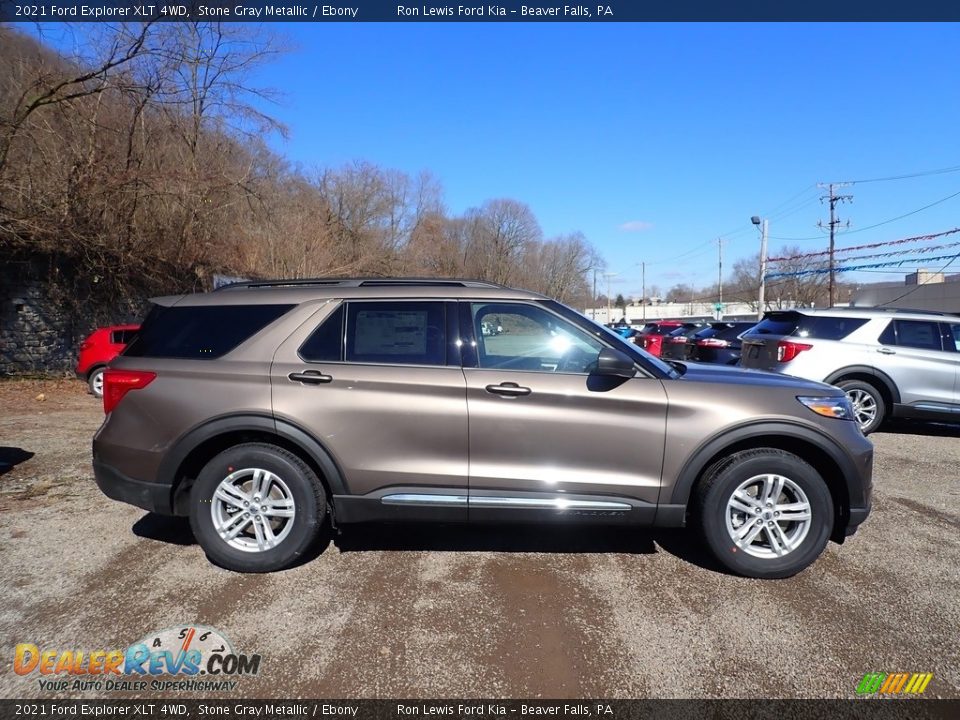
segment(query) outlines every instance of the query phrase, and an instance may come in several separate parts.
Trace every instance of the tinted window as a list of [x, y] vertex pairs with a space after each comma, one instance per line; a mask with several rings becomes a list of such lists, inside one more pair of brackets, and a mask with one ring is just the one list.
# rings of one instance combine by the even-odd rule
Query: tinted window
[[841, 316], [806, 315], [801, 312], [782, 312], [768, 313], [759, 323], [750, 330], [750, 334], [795, 336], [831, 340], [838, 340], [845, 337], [866, 323], [867, 319]]
[[724, 324], [716, 328], [716, 333], [713, 337], [729, 340], [736, 339], [738, 336], [754, 327], [754, 323], [731, 323]]
[[752, 329], [751, 334], [772, 335], [790, 335], [795, 331], [798, 326], [802, 316], [798, 313], [792, 312], [767, 313], [760, 322]]
[[866, 323], [868, 319], [839, 316], [801, 316], [800, 324], [794, 332], [795, 336], [831, 340], [841, 340]]
[[325, 319], [300, 348], [299, 353], [304, 360], [317, 362], [322, 361], [342, 361], [344, 306], [342, 305]]
[[137, 331], [133, 330], [119, 330], [113, 332], [113, 336], [111, 342], [115, 344], [126, 344], [130, 342], [136, 334]]
[[353, 362], [392, 364], [446, 365], [445, 304], [436, 302], [369, 302], [365, 303], [350, 303], [347, 312], [347, 333], [346, 361]]
[[[491, 304], [472, 304], [473, 322], [477, 337], [479, 367], [548, 372], [587, 373], [594, 367], [603, 344], [573, 324], [533, 305], [503, 303]], [[481, 330], [484, 323], [503, 328], [500, 334], [483, 334]]]
[[227, 305], [221, 306], [152, 307], [139, 332], [123, 352], [124, 356], [142, 357], [207, 359], [220, 357], [230, 351], [291, 309], [294, 305]]
[[949, 324], [949, 328], [952, 333], [947, 337], [953, 339], [954, 348], [958, 351], [960, 351], [960, 324]]
[[900, 346], [934, 350], [942, 350], [939, 327], [939, 323], [930, 321], [895, 320], [896, 328], [897, 344]]

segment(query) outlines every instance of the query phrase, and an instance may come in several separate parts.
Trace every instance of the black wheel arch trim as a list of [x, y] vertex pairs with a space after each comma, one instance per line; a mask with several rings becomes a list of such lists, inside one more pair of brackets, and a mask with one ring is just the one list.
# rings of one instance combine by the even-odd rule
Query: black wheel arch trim
[[828, 384], [834, 385], [838, 382], [843, 380], [846, 376], [855, 374], [866, 375], [876, 378], [882, 383], [890, 394], [893, 404], [900, 404], [900, 394], [895, 382], [885, 373], [873, 367], [864, 365], [857, 365], [853, 366], [848, 366], [835, 371], [826, 377], [823, 381]]
[[342, 471], [328, 450], [313, 436], [292, 422], [266, 414], [244, 413], [213, 418], [189, 430], [174, 442], [161, 463], [157, 475], [157, 480], [173, 487], [179, 482], [178, 471], [191, 453], [202, 444], [221, 435], [242, 431], [265, 432], [279, 437], [296, 446], [318, 465], [333, 494], [349, 494]]
[[856, 465], [839, 444], [827, 435], [808, 426], [784, 421], [759, 421], [728, 429], [702, 443], [685, 464], [673, 486], [669, 500], [662, 498], [661, 502], [668, 502], [672, 505], [687, 505], [693, 488], [712, 458], [727, 448], [746, 440], [771, 436], [788, 438], [810, 443], [827, 454], [841, 470], [851, 507], [863, 506], [864, 502], [864, 489], [861, 485]]
[[88, 382], [95, 371], [99, 370], [107, 370], [109, 363], [99, 363], [94, 365], [93, 365], [84, 373], [80, 376], [86, 381]]

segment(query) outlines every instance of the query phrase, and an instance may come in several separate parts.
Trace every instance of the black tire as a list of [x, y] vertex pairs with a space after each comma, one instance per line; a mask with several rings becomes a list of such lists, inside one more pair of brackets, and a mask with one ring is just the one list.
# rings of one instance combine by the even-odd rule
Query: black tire
[[[327, 498], [321, 482], [311, 468], [298, 457], [285, 449], [265, 443], [247, 443], [227, 449], [216, 456], [201, 471], [190, 492], [190, 522], [193, 533], [210, 560], [222, 567], [239, 572], [260, 573], [284, 569], [298, 562], [318, 540], [325, 526], [328, 513]], [[214, 494], [222, 481], [232, 474], [241, 475], [246, 469], [259, 469], [268, 471], [280, 479], [292, 498], [295, 506], [293, 518], [275, 520], [282, 528], [291, 523], [288, 533], [275, 547], [254, 551], [247, 551], [234, 547], [221, 537], [214, 525], [213, 512]], [[248, 530], [252, 532], [253, 526], [250, 520], [241, 536], [246, 537]], [[274, 492], [284, 493], [275, 487]]]
[[[870, 383], [858, 380], [844, 380], [835, 384], [843, 390], [854, 405], [857, 406], [857, 398], [867, 397], [873, 402], [875, 409], [875, 414], [872, 420], [860, 425], [861, 431], [865, 436], [877, 430], [883, 423], [886, 418], [887, 409], [884, 397], [877, 387]], [[859, 417], [856, 422], [860, 423]]]
[[99, 367], [90, 372], [87, 380], [89, 392], [97, 398], [102, 398], [103, 392], [102, 380], [105, 367]]
[[[738, 452], [715, 464], [707, 470], [697, 487], [695, 497], [695, 518], [707, 546], [721, 564], [734, 573], [748, 577], [769, 579], [793, 576], [812, 564], [822, 553], [830, 537], [834, 520], [834, 508], [828, 486], [812, 466], [793, 454], [775, 448], [763, 448]], [[728, 528], [728, 504], [737, 488], [746, 481], [765, 474], [777, 475], [788, 479], [802, 491], [810, 506], [810, 519], [806, 534], [795, 548], [781, 556], [757, 557], [749, 552], [773, 552], [760, 515], [749, 516], [744, 513], [740, 528], [746, 528], [757, 518], [760, 522], [759, 535], [746, 551], [737, 545]], [[797, 530], [803, 523], [783, 523], [786, 534]], [[794, 491], [789, 488], [784, 490], [785, 496]], [[765, 518], [767, 522], [775, 519]]]

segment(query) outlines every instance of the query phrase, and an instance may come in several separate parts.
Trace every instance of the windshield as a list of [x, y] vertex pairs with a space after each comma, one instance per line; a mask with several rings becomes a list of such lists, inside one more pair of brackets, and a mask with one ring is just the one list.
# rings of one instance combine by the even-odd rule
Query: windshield
[[638, 360], [648, 366], [653, 366], [656, 370], [673, 379], [680, 377], [681, 373], [677, 369], [622, 338], [616, 332], [584, 315], [558, 302], [549, 301], [549, 305], [568, 317], [573, 314], [578, 322], [588, 325], [595, 334], [599, 335], [612, 346]]

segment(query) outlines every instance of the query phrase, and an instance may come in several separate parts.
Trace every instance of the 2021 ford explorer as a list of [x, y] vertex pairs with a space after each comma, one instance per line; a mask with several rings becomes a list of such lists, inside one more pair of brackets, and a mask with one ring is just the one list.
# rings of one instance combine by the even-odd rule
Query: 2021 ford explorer
[[157, 298], [135, 340], [105, 373], [105, 420], [92, 442], [95, 478], [106, 495], [161, 514], [188, 515], [197, 540], [214, 563], [240, 571], [270, 571], [286, 567], [306, 553], [325, 527], [370, 521], [565, 522], [667, 527], [694, 526], [718, 560], [735, 573], [762, 578], [789, 577], [815, 561], [830, 538], [840, 542], [863, 522], [870, 510], [873, 449], [854, 421], [851, 405], [841, 390], [819, 383], [735, 368], [663, 363], [576, 312], [539, 294], [476, 281], [360, 280], [246, 282], [205, 294]]

